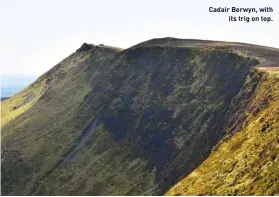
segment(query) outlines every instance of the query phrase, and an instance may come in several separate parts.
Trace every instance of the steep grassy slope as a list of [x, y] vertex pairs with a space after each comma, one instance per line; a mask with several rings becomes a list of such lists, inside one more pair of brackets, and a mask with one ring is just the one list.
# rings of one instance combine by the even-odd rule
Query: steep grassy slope
[[[246, 82], [241, 91], [235, 104], [241, 107], [241, 102], [246, 104], [244, 108], [239, 108], [234, 112], [238, 116], [230, 116], [234, 118], [233, 122], [237, 123], [237, 127], [231, 127], [228, 135], [220, 143], [216, 149], [211, 154], [208, 159], [189, 175], [170, 190], [166, 195], [273, 195], [279, 192], [279, 173], [278, 169], [279, 161], [279, 71], [264, 72], [256, 71], [248, 77]], [[242, 121], [236, 121], [240, 114], [244, 114]]]
[[[35, 175], [40, 177], [44, 175], [51, 166], [55, 164], [62, 153], [65, 149], [87, 125], [94, 114], [79, 114], [75, 111], [82, 105], [84, 98], [90, 90], [93, 76], [99, 77], [98, 71], [118, 50], [95, 46], [95, 47], [85, 44], [76, 52], [71, 55], [56, 66], [23, 91], [2, 103], [2, 151], [4, 151], [7, 155], [15, 153], [24, 159], [18, 164], [10, 157], [5, 158], [2, 162], [2, 182], [6, 182], [2, 188], [2, 193], [8, 193], [15, 190], [17, 194], [22, 194], [20, 189], [16, 189], [18, 186], [24, 190], [29, 188], [24, 177], [29, 177], [29, 179], [35, 179]], [[32, 166], [32, 172], [16, 167], [18, 165], [25, 165], [27, 162], [26, 166]], [[27, 174], [23, 176], [18, 177], [18, 173]], [[31, 180], [29, 185], [34, 184]], [[17, 182], [13, 181], [18, 178]]]
[[150, 41], [122, 51], [111, 47], [84, 45], [74, 53], [41, 77], [36, 82], [19, 94], [3, 102], [2, 119], [2, 183], [2, 194], [72, 195], [127, 195], [144, 194], [149, 195], [162, 194], [202, 163], [208, 156], [213, 148], [226, 133], [233, 133], [237, 126], [233, 120], [242, 120], [241, 109], [246, 105], [241, 96], [243, 87], [252, 67], [258, 65], [261, 59], [232, 48], [206, 44], [201, 45], [176, 45], [177, 41], [170, 43], [168, 39], [162, 39], [161, 43]]

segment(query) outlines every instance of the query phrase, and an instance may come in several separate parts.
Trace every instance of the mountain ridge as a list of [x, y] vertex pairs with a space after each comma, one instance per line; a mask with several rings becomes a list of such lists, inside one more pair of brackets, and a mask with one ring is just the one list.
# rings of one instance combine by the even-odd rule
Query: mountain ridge
[[[277, 63], [278, 49], [250, 46], [246, 48], [241, 44], [236, 47], [232, 44], [228, 47], [225, 43], [211, 44], [193, 41], [164, 38], [165, 39], [155, 39], [156, 45], [151, 41], [144, 42], [127, 49], [122, 49], [100, 45], [83, 44], [79, 49], [41, 76], [23, 91], [2, 103], [2, 148], [5, 152], [2, 164], [3, 176], [2, 194], [69, 195], [153, 195], [163, 194], [181, 179], [189, 174], [210, 156], [212, 150], [226, 135], [229, 130], [237, 130], [236, 119], [241, 126], [246, 119], [241, 112], [241, 101], [235, 107], [232, 102], [236, 98], [250, 100], [249, 91], [253, 91], [261, 79], [254, 76], [251, 84], [245, 85], [249, 76], [259, 72], [278, 72], [276, 71], [259, 71], [256, 67], [260, 65], [268, 66], [272, 63]], [[108, 107], [99, 114], [99, 119], [84, 143], [75, 153], [75, 158], [60, 165], [56, 165], [83, 133], [103, 106]], [[16, 174], [20, 174], [18, 180], [13, 179]], [[247, 92], [247, 96], [245, 92], [247, 87], [252, 89]]]

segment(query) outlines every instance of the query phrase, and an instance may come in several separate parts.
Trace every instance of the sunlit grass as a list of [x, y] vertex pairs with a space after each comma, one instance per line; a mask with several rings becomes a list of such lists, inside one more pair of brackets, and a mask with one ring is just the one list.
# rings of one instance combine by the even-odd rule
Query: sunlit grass
[[[257, 106], [262, 105], [263, 99], [268, 98], [268, 105], [255, 116], [251, 115], [247, 117], [247, 124], [240, 130], [228, 141], [224, 141], [200, 166], [165, 194], [168, 195], [273, 195], [278, 191], [279, 185], [279, 173], [278, 169], [279, 161], [279, 86], [278, 80], [279, 76], [278, 72], [265, 72], [261, 79], [255, 92], [251, 99], [250, 106]], [[251, 82], [250, 78], [246, 83]]]

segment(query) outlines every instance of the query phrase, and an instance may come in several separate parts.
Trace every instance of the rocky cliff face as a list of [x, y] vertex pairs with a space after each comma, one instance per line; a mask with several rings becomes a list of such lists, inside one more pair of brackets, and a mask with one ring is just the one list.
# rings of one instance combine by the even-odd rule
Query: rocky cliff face
[[[148, 195], [163, 194], [172, 186], [199, 166], [210, 154], [213, 148], [229, 133], [233, 135], [241, 128], [245, 127], [243, 120], [243, 106], [253, 100], [250, 93], [245, 92], [245, 87], [249, 85], [253, 93], [259, 85], [258, 80], [247, 83], [254, 66], [259, 65], [261, 60], [255, 52], [248, 54], [240, 51], [245, 45], [215, 43], [207, 41], [189, 41], [167, 38], [145, 42], [125, 50], [104, 46], [83, 44], [81, 48], [43, 75], [25, 90], [2, 103], [2, 169], [2, 194], [67, 195]], [[275, 49], [269, 49], [271, 54], [277, 54]]]

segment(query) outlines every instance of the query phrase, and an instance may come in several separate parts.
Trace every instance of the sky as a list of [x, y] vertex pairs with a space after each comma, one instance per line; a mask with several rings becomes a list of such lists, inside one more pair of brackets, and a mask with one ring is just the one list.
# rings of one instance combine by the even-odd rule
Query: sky
[[[153, 38], [168, 37], [203, 39], [242, 42], [275, 47], [279, 48], [279, 0], [273, 0], [216, 0], [212, 1], [204, 0], [142, 0], [138, 1], [126, 0], [39, 0], [0, 0], [0, 75], [41, 75], [77, 49], [85, 42], [93, 44], [102, 44], [119, 47], [127, 48], [136, 44]], [[233, 13], [209, 13], [209, 7], [233, 7], [243, 7], [256, 8], [268, 6], [273, 8], [274, 12], [261, 14]], [[227, 17], [231, 16], [271, 16], [274, 22], [229, 22]]]

